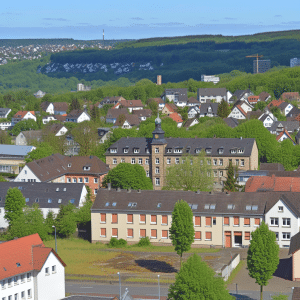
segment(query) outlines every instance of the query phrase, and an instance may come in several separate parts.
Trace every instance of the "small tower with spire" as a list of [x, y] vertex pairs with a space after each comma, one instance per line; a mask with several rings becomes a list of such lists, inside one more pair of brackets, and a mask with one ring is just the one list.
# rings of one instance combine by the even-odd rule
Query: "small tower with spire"
[[157, 119], [156, 117], [155, 122], [155, 130], [152, 132], [153, 136], [151, 144], [151, 170], [152, 174], [151, 174], [153, 185], [154, 190], [161, 190], [164, 184], [165, 168], [165, 156], [164, 158], [165, 148], [167, 144], [167, 143], [164, 137], [164, 132], [161, 127], [161, 120], [158, 113]]

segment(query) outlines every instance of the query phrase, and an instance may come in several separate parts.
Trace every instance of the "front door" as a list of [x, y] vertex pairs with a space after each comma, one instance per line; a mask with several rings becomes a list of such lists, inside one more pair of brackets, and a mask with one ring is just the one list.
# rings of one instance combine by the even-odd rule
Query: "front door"
[[231, 233], [232, 232], [228, 231], [226, 232], [225, 233], [225, 248], [230, 248], [231, 246]]

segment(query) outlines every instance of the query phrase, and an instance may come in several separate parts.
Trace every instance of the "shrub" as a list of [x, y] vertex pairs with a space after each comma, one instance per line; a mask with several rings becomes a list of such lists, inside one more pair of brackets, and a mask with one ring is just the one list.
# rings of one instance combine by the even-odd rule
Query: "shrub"
[[113, 237], [110, 240], [110, 241], [108, 245], [109, 248], [116, 248], [125, 247], [127, 245], [127, 241], [123, 239], [118, 240], [117, 238]]
[[142, 237], [138, 243], [137, 242], [137, 246], [142, 247], [147, 247], [151, 245], [151, 243], [149, 237]]

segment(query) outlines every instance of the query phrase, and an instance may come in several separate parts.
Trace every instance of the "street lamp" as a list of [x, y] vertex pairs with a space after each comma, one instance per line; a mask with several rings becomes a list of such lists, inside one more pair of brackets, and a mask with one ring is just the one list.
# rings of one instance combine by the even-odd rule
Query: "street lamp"
[[52, 228], [55, 228], [55, 252], [58, 253], [57, 250], [57, 245], [56, 232], [56, 226], [53, 225]]
[[119, 296], [120, 300], [121, 300], [121, 283], [120, 272], [117, 272], [117, 273], [119, 276]]
[[158, 276], [158, 299], [160, 300], [160, 282], [159, 281], [160, 275], [156, 275]]

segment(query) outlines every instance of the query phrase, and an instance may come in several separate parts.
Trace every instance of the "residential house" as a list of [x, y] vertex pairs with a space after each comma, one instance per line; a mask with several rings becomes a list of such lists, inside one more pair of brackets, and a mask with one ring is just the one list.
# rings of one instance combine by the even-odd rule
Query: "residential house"
[[127, 108], [130, 113], [135, 110], [141, 110], [145, 107], [144, 106], [141, 101], [142, 100], [121, 100], [120, 103], [121, 107], [126, 108]]
[[11, 109], [9, 108], [0, 108], [0, 118], [7, 118], [9, 114], [11, 111]]
[[234, 106], [240, 105], [243, 110], [247, 113], [252, 111], [253, 110], [253, 106], [248, 103], [248, 101], [241, 100], [237, 100], [239, 101], [235, 102]]
[[0, 244], [0, 265], [1, 299], [10, 300], [14, 299], [51, 300], [59, 300], [65, 297], [65, 267], [66, 265], [53, 249], [45, 246], [37, 233], [31, 235], [4, 242]]
[[128, 115], [128, 111], [127, 108], [121, 108], [119, 109], [109, 109], [106, 116], [106, 123], [111, 123], [115, 124], [115, 123], [120, 115]]
[[279, 99], [277, 100], [273, 100], [266, 106], [270, 109], [275, 106], [276, 107], [277, 107], [281, 104], [285, 102], [285, 101]]
[[166, 102], [166, 98], [167, 99], [171, 102], [175, 103], [178, 107], [184, 107], [188, 104], [187, 88], [178, 88], [176, 89], [165, 89], [164, 93], [161, 96], [161, 100], [162, 98], [164, 102]]
[[44, 116], [42, 119], [42, 122], [44, 125], [47, 124], [52, 121], [56, 121], [57, 119], [52, 115], [46, 115], [48, 116]]
[[223, 183], [226, 179], [227, 168], [230, 160], [242, 170], [253, 170], [258, 169], [258, 151], [255, 139], [219, 138], [164, 138], [164, 132], [161, 128], [161, 121], [158, 117], [155, 123], [156, 127], [153, 133], [153, 138], [122, 138], [110, 146], [105, 154], [106, 156], [106, 161], [110, 168], [117, 166], [120, 162], [125, 162], [134, 164], [137, 163], [143, 166], [147, 174], [152, 180], [154, 189], [161, 189], [164, 185], [166, 168], [171, 165], [179, 163], [183, 153], [187, 152], [193, 155], [197, 155], [202, 149], [205, 150], [207, 156], [211, 158], [211, 164], [216, 182]]
[[0, 199], [3, 199], [0, 202], [0, 229], [8, 228], [8, 223], [4, 217], [5, 215], [5, 199], [7, 192], [9, 188], [18, 188], [21, 192], [25, 199], [26, 205], [30, 207], [35, 204], [38, 204], [40, 209], [43, 213], [43, 217], [46, 218], [48, 213], [51, 211], [53, 212], [55, 216], [59, 213], [59, 209], [61, 205], [66, 205], [70, 203], [74, 204], [78, 208], [82, 207], [86, 200], [87, 192], [86, 186], [82, 183], [77, 183], [71, 185], [67, 183], [54, 183], [50, 184], [45, 182], [0, 182]]
[[61, 136], [65, 135], [68, 131], [68, 129], [62, 124], [61, 124], [53, 123], [55, 124], [47, 125], [47, 127], [46, 127], [48, 132], [52, 133], [56, 136]]
[[265, 102], [269, 100], [270, 98], [271, 100], [271, 95], [269, 93], [265, 92], [261, 92], [259, 95], [259, 101], [263, 101]]
[[117, 121], [113, 124], [116, 126], [118, 126], [124, 129], [130, 129], [134, 127], [134, 126], [138, 126], [140, 123], [141, 122], [139, 116], [135, 114], [126, 114], [124, 119], [123, 120], [117, 119]]
[[0, 172], [9, 173], [19, 174], [20, 171], [25, 163], [25, 158], [28, 153], [37, 148], [33, 146], [6, 145], [2, 144], [0, 146]]
[[[295, 107], [285, 116], [288, 118], [292, 117], [296, 118], [299, 117], [300, 113], [300, 109], [296, 107]], [[299, 119], [298, 120], [299, 122]]]
[[199, 124], [199, 120], [196, 118], [192, 119], [189, 119], [185, 122], [184, 127], [189, 128], [197, 124]]
[[256, 96], [252, 95], [254, 96], [250, 96], [247, 98], [247, 102], [251, 105], [255, 105], [259, 100], [260, 102], [259, 96]]
[[299, 92], [284, 92], [281, 96], [281, 98], [282, 100], [295, 101], [299, 102], [300, 100]]
[[46, 182], [69, 183], [84, 183], [89, 186], [93, 193], [96, 194], [102, 183], [104, 176], [109, 172], [109, 166], [104, 163], [96, 156], [64, 156], [57, 153], [47, 157], [27, 163], [15, 180], [17, 182]]
[[191, 119], [195, 118], [195, 117], [200, 115], [200, 110], [199, 106], [192, 106], [191, 108], [190, 106], [187, 112], [188, 114], [188, 118]]
[[284, 116], [287, 116], [289, 113], [294, 107], [291, 103], [285, 102], [284, 102], [279, 105], [278, 106], [281, 112]]
[[261, 163], [260, 166], [260, 170], [275, 171], [285, 171], [285, 170], [284, 166], [280, 163]]
[[48, 101], [45, 101], [41, 103], [40, 106], [42, 110], [52, 115], [54, 114], [54, 107], [53, 103], [52, 103]]
[[254, 111], [248, 111], [247, 113], [247, 117], [248, 121], [250, 119], [257, 119], [262, 115], [262, 111], [261, 110], [258, 110]]
[[206, 82], [214, 82], [212, 83], [217, 84], [220, 80], [221, 79], [217, 76], [213, 75], [201, 75], [201, 81]]
[[231, 112], [228, 117], [228, 118], [241, 119], [246, 119], [247, 115], [247, 111], [246, 113], [240, 105], [237, 105], [233, 107]]
[[283, 140], [288, 139], [291, 141], [292, 141], [293, 145], [295, 145], [295, 141], [292, 138], [286, 129], [283, 129], [285, 130], [281, 132], [276, 138], [276, 139], [278, 142], [282, 142]]
[[188, 101], [187, 106], [191, 107], [196, 106], [198, 106], [199, 107], [201, 103], [195, 98], [194, 97], [190, 97], [189, 99], [188, 97]]
[[66, 114], [64, 115], [54, 115], [54, 118], [58, 121], [63, 122], [61, 123], [66, 122], [66, 119], [67, 115]]
[[277, 120], [272, 113], [264, 113], [258, 118], [259, 121], [260, 119], [261, 123], [262, 121], [265, 128], [270, 128], [274, 122], [278, 121]]
[[232, 117], [227, 117], [229, 118], [225, 118], [223, 119], [224, 121], [229, 127], [234, 128], [238, 126], [239, 124], [238, 120]]
[[15, 144], [19, 146], [25, 146], [29, 145], [34, 141], [41, 142], [42, 138], [42, 130], [30, 130], [28, 131], [22, 131], [16, 138]]
[[121, 106], [120, 102], [116, 103], [112, 108], [113, 109], [117, 109], [121, 108]]
[[290, 134], [292, 134], [299, 131], [299, 122], [297, 121], [276, 121], [267, 129], [269, 130], [271, 134], [275, 134], [278, 135], [285, 130]]
[[168, 116], [173, 113], [176, 112], [178, 111], [176, 110], [178, 110], [176, 105], [173, 103], [166, 103], [164, 108], [162, 110], [162, 114], [164, 114]]
[[50, 102], [46, 101], [41, 103], [41, 109], [46, 112], [52, 115], [62, 115], [67, 114], [68, 108], [69, 106], [67, 102]]
[[0, 129], [3, 130], [9, 130], [13, 128], [13, 126], [11, 122], [0, 122]]
[[12, 118], [12, 126], [13, 126], [19, 122], [25, 120], [31, 119], [35, 121], [36, 121], [35, 111], [18, 111]]
[[68, 156], [80, 155], [79, 154], [80, 150], [80, 146], [75, 140], [72, 134], [66, 134], [66, 143], [67, 149], [64, 154]]
[[165, 104], [164, 100], [160, 98], [153, 98], [149, 99], [147, 103], [150, 101], [155, 101], [158, 105], [158, 110], [160, 111], [164, 108]]
[[151, 117], [152, 115], [152, 110], [150, 109], [144, 109], [142, 110], [134, 110], [132, 111], [133, 115], [137, 115], [140, 120], [141, 121], [145, 121], [146, 119]]
[[180, 115], [176, 112], [173, 113], [169, 115], [170, 118], [177, 123], [177, 127], [180, 128], [182, 127], [183, 123], [183, 121]]
[[254, 94], [248, 89], [246, 90], [236, 90], [229, 99], [228, 102], [229, 103], [231, 104], [236, 102], [237, 101], [241, 100], [243, 101], [247, 101], [247, 100], [249, 96], [253, 96]]
[[[300, 257], [300, 232], [299, 232], [294, 235], [291, 238], [289, 250], [289, 255], [292, 255], [292, 281], [300, 281], [300, 269], [299, 265]], [[293, 300], [300, 299], [300, 288], [292, 288], [294, 289], [293, 298], [292, 297]], [[297, 291], [298, 296], [296, 299], [295, 290]]]
[[107, 97], [103, 98], [103, 99], [98, 106], [98, 108], [102, 108], [105, 105], [114, 105], [121, 101], [122, 100], [127, 100], [121, 96], [113, 96], [111, 97]]
[[86, 121], [90, 121], [91, 119], [91, 118], [87, 112], [82, 110], [72, 110], [66, 117], [66, 122], [70, 122], [79, 123]]
[[200, 107], [200, 116], [198, 117], [206, 117], [204, 116], [211, 117], [215, 117], [219, 116], [217, 114], [219, 104], [217, 103], [202, 103]]
[[245, 186], [249, 178], [256, 176], [268, 176], [269, 172], [265, 170], [248, 170], [244, 171], [244, 170], [242, 171], [238, 171], [237, 178], [237, 184], [241, 186]]
[[34, 96], [37, 98], [42, 98], [46, 93], [40, 90], [38, 92], [34, 93]]
[[99, 138], [99, 143], [103, 143], [107, 140], [108, 140], [109, 137], [112, 132], [111, 128], [109, 127], [102, 127], [97, 129]]
[[215, 100], [216, 103], [219, 103], [224, 99], [227, 103], [229, 98], [230, 99], [232, 95], [226, 88], [198, 88], [197, 93], [197, 99], [201, 104], [204, 103], [210, 102], [211, 100]]

